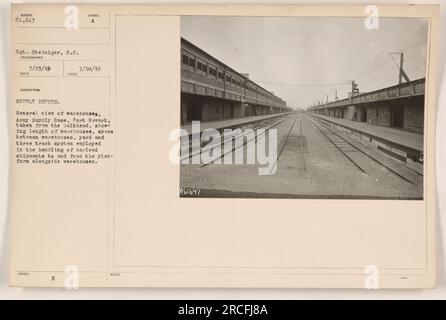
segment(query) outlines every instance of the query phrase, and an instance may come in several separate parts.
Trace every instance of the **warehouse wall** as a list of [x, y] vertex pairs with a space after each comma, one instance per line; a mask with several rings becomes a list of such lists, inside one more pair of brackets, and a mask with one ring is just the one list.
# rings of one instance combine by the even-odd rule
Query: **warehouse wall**
[[405, 116], [404, 127], [408, 130], [422, 133], [424, 126], [424, 96], [420, 97], [413, 98], [410, 103], [406, 104], [405, 109]]

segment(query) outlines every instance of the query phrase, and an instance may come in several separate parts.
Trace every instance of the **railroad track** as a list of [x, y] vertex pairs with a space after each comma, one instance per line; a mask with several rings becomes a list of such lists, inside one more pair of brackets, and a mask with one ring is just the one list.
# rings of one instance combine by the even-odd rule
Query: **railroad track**
[[305, 163], [304, 148], [304, 138], [302, 126], [302, 114], [299, 115], [300, 135], [300, 148], [301, 160], [303, 171], [306, 171]]
[[242, 144], [233, 146], [230, 150], [221, 153], [220, 156], [214, 159], [208, 163], [204, 163], [200, 165], [200, 169], [201, 168], [213, 163], [218, 160], [222, 158], [227, 154], [231, 153], [237, 149], [242, 147], [252, 140], [256, 141], [259, 136], [258, 131], [260, 129], [264, 129], [266, 133], [266, 131], [272, 128], [276, 127], [286, 119], [286, 117], [281, 117], [283, 118], [267, 121], [251, 129], [254, 131], [254, 137], [250, 139], [244, 139], [244, 137], [248, 134], [243, 132], [237, 136], [224, 137], [223, 140], [215, 144], [209, 144], [202, 148], [196, 153], [200, 153], [204, 151], [208, 151], [216, 147], [222, 147], [226, 143], [232, 143], [236, 139], [242, 138], [243, 142]]
[[315, 127], [319, 129], [334, 146], [347, 158], [359, 169], [362, 173], [367, 174], [366, 170], [352, 157], [354, 153], [359, 153], [364, 155], [371, 159], [402, 179], [412, 184], [416, 184], [413, 180], [407, 177], [396, 170], [382, 161], [373, 156], [369, 153], [364, 151], [363, 149], [356, 146], [343, 137], [333, 129], [321, 122], [313, 119], [312, 122]]
[[271, 170], [269, 173], [269, 175], [271, 175], [273, 170], [276, 168], [278, 161], [284, 149], [293, 128], [295, 124], [297, 117], [298, 116], [296, 116], [293, 121], [288, 132], [285, 136], [286, 137], [282, 138], [279, 144], [279, 150], [273, 166], [271, 166]]
[[352, 157], [352, 153], [357, 153], [358, 149], [354, 147], [354, 146], [331, 130], [326, 126], [319, 122], [312, 120], [313, 125], [320, 130], [325, 137], [348, 159], [363, 173], [366, 174], [366, 172]]
[[[180, 160], [183, 161], [188, 159], [204, 151], [208, 151], [208, 150], [213, 148], [217, 145], [224, 145], [224, 143], [234, 139], [243, 135], [240, 135], [236, 137], [232, 136], [228, 138], [223, 136], [221, 141], [218, 143], [213, 143], [208, 141], [203, 143], [201, 140], [201, 133], [199, 138], [195, 140], [191, 140], [189, 144], [186, 148], [181, 148], [180, 152], [181, 152]], [[254, 130], [264, 128], [271, 124], [283, 121], [287, 117], [280, 117], [279, 120], [276, 118], [263, 120], [261, 121], [256, 121], [250, 124], [258, 124], [251, 129]], [[219, 129], [220, 132], [226, 129], [231, 129], [234, 127], [227, 127], [229, 128]], [[199, 148], [198, 145], [195, 152], [193, 146], [199, 143]], [[247, 125], [246, 123], [241, 127], [246, 127]], [[188, 148], [188, 152], [184, 152], [187, 150]]]

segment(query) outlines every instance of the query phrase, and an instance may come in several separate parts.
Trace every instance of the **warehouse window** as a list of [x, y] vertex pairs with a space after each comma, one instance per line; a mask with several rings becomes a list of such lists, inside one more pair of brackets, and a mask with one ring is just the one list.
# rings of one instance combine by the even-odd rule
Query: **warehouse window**
[[188, 58], [189, 62], [189, 66], [193, 67], [194, 69], [195, 67], [195, 59], [190, 57]]
[[206, 73], [207, 71], [207, 67], [205, 62], [201, 60], [197, 60], [197, 70], [202, 71], [202, 73]]
[[183, 64], [188, 65], [189, 63], [189, 59], [187, 55], [183, 54], [182, 56], [182, 60]]
[[215, 78], [217, 78], [217, 71], [214, 67], [210, 66], [209, 67], [209, 74]]
[[222, 80], [224, 80], [224, 76], [223, 72], [220, 72], [219, 70], [218, 74], [218, 78]]

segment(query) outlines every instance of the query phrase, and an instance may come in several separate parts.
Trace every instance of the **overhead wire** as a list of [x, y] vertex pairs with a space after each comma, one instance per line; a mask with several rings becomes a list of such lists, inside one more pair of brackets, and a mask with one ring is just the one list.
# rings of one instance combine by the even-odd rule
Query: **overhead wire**
[[[390, 54], [391, 60], [382, 61], [376, 60], [381, 57], [383, 53], [386, 53], [387, 51], [382, 50], [371, 59], [367, 66], [367, 69], [351, 78], [357, 81], [357, 83], [362, 85], [367, 84], [376, 80], [382, 77], [393, 69], [387, 66], [392, 60], [399, 70], [399, 66], [392, 55]], [[280, 86], [285, 86], [306, 88], [311, 87], [330, 87], [341, 86], [351, 83], [347, 81], [326, 83], [291, 83], [275, 82], [260, 80], [256, 80], [256, 82], [269, 85]], [[406, 51], [426, 44], [426, 42], [424, 41], [403, 48], [398, 51]], [[383, 69], [383, 71], [378, 74], [374, 77], [370, 79], [366, 79], [378, 71]], [[380, 67], [374, 67], [378, 65]]]

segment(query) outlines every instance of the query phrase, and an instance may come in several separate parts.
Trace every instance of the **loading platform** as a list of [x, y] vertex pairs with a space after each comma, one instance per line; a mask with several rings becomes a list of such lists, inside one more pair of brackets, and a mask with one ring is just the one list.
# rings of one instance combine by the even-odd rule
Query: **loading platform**
[[347, 119], [335, 118], [327, 116], [316, 114], [311, 114], [311, 115], [355, 131], [369, 135], [392, 143], [398, 145], [421, 152], [423, 152], [424, 139], [423, 134], [382, 126], [372, 125], [365, 122], [352, 121]]
[[[289, 113], [282, 113], [278, 114], [274, 114], [257, 116], [251, 116], [247, 117], [226, 119], [227, 120], [200, 122], [200, 131], [203, 131], [207, 129], [210, 129], [223, 130], [221, 129], [240, 127], [259, 121], [261, 121], [278, 117], [282, 117], [287, 115]], [[192, 125], [193, 124], [189, 123], [181, 128], [184, 129], [190, 134], [192, 131]]]
[[419, 133], [388, 127], [369, 124], [365, 122], [361, 122], [310, 113], [313, 117], [317, 118], [339, 130], [349, 134], [355, 139], [366, 145], [374, 147], [383, 153], [401, 162], [405, 163], [407, 167], [423, 175], [423, 157], [424, 135]]

